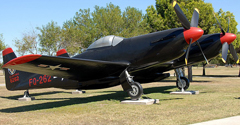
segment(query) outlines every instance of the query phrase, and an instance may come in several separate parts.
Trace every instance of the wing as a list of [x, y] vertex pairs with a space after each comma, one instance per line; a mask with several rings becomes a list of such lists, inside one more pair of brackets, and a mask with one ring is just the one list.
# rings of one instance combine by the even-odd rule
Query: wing
[[31, 55], [27, 55], [16, 58], [3, 65], [2, 68], [8, 68], [22, 71], [34, 73], [60, 77], [74, 80], [83, 81], [91, 80], [96, 79], [102, 78], [113, 75], [119, 73], [118, 76], [124, 70], [128, 67], [129, 63], [123, 63], [104, 61], [95, 60], [83, 59], [76, 58], [56, 57], [33, 54]]

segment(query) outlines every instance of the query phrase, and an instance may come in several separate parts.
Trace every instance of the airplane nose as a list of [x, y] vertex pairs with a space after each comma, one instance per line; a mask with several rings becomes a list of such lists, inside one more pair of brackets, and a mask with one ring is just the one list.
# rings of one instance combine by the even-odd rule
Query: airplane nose
[[196, 41], [203, 35], [204, 31], [202, 29], [195, 27], [191, 27], [190, 29], [186, 30], [184, 30], [183, 34], [186, 42], [189, 44], [191, 37], [192, 39], [192, 43]]
[[220, 40], [223, 45], [224, 42], [228, 42], [226, 43], [230, 44], [236, 39], [236, 35], [231, 33], [225, 33], [225, 35], [221, 33], [220, 36]]

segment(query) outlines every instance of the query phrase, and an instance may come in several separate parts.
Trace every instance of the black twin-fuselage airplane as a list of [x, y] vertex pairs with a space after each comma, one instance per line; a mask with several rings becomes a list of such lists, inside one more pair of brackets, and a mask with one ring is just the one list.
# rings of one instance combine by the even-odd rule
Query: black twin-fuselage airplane
[[[22, 56], [17, 58], [12, 49], [8, 48], [3, 51], [3, 59], [4, 65], [1, 67], [4, 68], [6, 86], [8, 90], [25, 90], [39, 88], [45, 88], [52, 87], [68, 89], [100, 89], [115, 86], [121, 84], [124, 90], [128, 92], [129, 96], [133, 99], [139, 99], [143, 92], [142, 86], [138, 82], [134, 82], [133, 77], [128, 73], [130, 72], [137, 71], [145, 68], [151, 66], [173, 60], [180, 57], [185, 54], [187, 48], [192, 46], [190, 45], [199, 39], [203, 34], [203, 29], [197, 28], [198, 18], [198, 11], [196, 8], [193, 15], [191, 25], [176, 2], [173, 2], [173, 6], [184, 28], [178, 28], [156, 32], [144, 35], [142, 35], [130, 38], [123, 38], [115, 36], [108, 36], [101, 38], [90, 45], [86, 51], [78, 55], [71, 58], [63, 56], [67, 53], [63, 51], [58, 52], [58, 56], [48, 56], [35, 54]], [[187, 61], [188, 57], [186, 56], [185, 60]], [[187, 55], [190, 54], [188, 50]]]

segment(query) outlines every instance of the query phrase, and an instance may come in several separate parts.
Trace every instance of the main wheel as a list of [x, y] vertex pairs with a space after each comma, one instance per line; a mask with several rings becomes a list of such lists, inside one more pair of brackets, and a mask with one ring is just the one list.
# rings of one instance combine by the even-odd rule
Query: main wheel
[[[177, 88], [181, 90], [182, 89], [182, 85], [183, 83], [183, 89], [186, 90], [188, 89], [190, 84], [188, 79], [185, 77], [180, 77], [181, 82], [178, 80], [177, 79], [176, 84]], [[180, 83], [182, 82], [182, 84]]]
[[140, 83], [136, 82], [135, 82], [131, 85], [133, 90], [134, 91], [128, 91], [128, 95], [130, 96], [132, 100], [137, 100], [141, 97], [143, 93], [143, 89]]

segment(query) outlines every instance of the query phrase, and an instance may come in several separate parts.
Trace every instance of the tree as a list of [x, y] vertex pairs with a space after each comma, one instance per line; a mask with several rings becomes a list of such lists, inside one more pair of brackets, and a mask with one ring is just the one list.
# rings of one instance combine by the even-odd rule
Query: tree
[[[3, 51], [5, 49], [7, 45], [5, 45], [3, 37], [3, 34], [0, 34], [0, 51]], [[0, 64], [0, 69], [2, 67], [3, 63], [1, 61]], [[0, 56], [1, 57], [2, 57], [2, 53]]]
[[42, 53], [46, 53], [48, 55], [52, 55], [50, 56], [56, 55], [56, 53], [61, 47], [62, 49], [63, 43], [61, 40], [60, 33], [61, 35], [61, 27], [57, 25], [57, 23], [53, 21], [52, 21], [45, 26], [44, 25], [41, 27], [37, 27], [37, 29], [42, 33], [38, 34], [38, 35], [40, 43], [41, 49], [40, 47], [40, 52]]
[[4, 50], [6, 47], [5, 42], [4, 44], [3, 34], [0, 34], [0, 51]]
[[[172, 5], [172, 0], [156, 0], [156, 8], [153, 6], [148, 7], [146, 11], [147, 11], [147, 21], [149, 24], [151, 31], [152, 32], [170, 29], [173, 28], [182, 27], [182, 26], [176, 14]], [[191, 21], [192, 16], [194, 9], [194, 8], [198, 8], [199, 12], [200, 12], [199, 21], [199, 27], [203, 29], [204, 30], [204, 34], [208, 34], [209, 33], [211, 28], [215, 22], [215, 20], [213, 14], [213, 9], [212, 4], [208, 3], [204, 3], [204, 1], [202, 0], [178, 0], [179, 5], [182, 9], [189, 21]]]
[[17, 48], [18, 55], [19, 53], [21, 56], [27, 54], [25, 53], [36, 54], [38, 53], [38, 48], [37, 35], [34, 29], [32, 31], [27, 33], [23, 33], [23, 38], [21, 40], [17, 39], [14, 40], [15, 44], [15, 45]]
[[63, 25], [61, 32], [61, 38], [63, 43], [61, 44], [63, 44], [62, 48], [65, 48], [67, 51], [69, 55], [73, 55], [77, 53], [80, 53], [80, 49], [83, 48], [84, 48], [82, 44], [80, 43], [82, 43], [80, 38], [79, 35], [81, 35], [76, 28], [76, 27], [72, 21], [66, 21]]
[[65, 47], [70, 54], [71, 55], [73, 55], [80, 52], [79, 50], [85, 48], [87, 48], [91, 43], [100, 38], [109, 35], [115, 35], [123, 37], [127, 37], [126, 38], [148, 33], [147, 29], [145, 27], [147, 22], [143, 23], [142, 24], [143, 17], [144, 17], [141, 11], [135, 8], [129, 7], [127, 7], [125, 11], [121, 11], [119, 6], [116, 6], [110, 3], [111, 4], [107, 4], [107, 7], [103, 7], [95, 6], [95, 10], [92, 12], [90, 12], [90, 9], [79, 10], [72, 19], [65, 22], [62, 28], [61, 39], [63, 42], [63, 46], [61, 47]]

